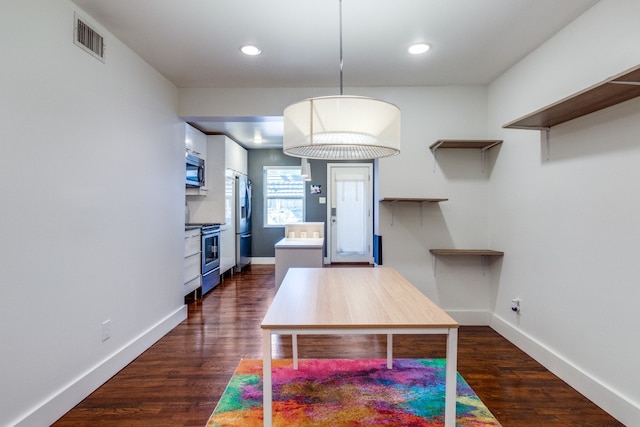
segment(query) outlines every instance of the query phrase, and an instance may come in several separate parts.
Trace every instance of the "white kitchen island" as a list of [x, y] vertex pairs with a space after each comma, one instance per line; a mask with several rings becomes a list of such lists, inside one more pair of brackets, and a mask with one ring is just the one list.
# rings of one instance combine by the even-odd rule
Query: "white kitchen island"
[[289, 224], [285, 226], [285, 237], [275, 244], [275, 281], [276, 293], [279, 288], [289, 268], [294, 267], [322, 268], [324, 264], [324, 222], [310, 222], [303, 223]]
[[294, 267], [310, 267], [319, 268], [323, 267], [323, 258], [324, 238], [284, 238], [275, 244], [275, 281], [276, 291], [278, 290], [289, 268]]

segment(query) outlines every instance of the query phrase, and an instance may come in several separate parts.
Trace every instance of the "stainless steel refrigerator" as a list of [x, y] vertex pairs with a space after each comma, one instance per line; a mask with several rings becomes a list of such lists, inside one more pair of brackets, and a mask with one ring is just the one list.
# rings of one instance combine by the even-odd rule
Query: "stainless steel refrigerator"
[[236, 174], [236, 192], [236, 262], [235, 271], [239, 272], [250, 263], [251, 257], [251, 197], [252, 193], [251, 188], [251, 183], [247, 176], [242, 174]]

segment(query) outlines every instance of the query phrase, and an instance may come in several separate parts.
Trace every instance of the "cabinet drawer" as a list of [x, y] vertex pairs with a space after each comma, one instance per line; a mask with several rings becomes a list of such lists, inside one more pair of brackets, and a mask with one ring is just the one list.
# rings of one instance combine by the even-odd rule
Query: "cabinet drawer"
[[197, 289], [201, 286], [201, 276], [199, 276], [184, 284], [184, 295], [186, 295], [192, 292]]
[[184, 258], [184, 283], [188, 282], [201, 275], [201, 258], [199, 253], [188, 257]]
[[185, 230], [184, 235], [185, 239], [191, 237], [198, 237], [201, 235], [201, 231], [199, 227], [195, 227], [197, 228], [193, 228], [187, 229]]
[[187, 257], [195, 254], [200, 252], [201, 243], [201, 239], [200, 230], [196, 229], [197, 230], [189, 230], [185, 231], [185, 239], [184, 237], [185, 249], [184, 256]]

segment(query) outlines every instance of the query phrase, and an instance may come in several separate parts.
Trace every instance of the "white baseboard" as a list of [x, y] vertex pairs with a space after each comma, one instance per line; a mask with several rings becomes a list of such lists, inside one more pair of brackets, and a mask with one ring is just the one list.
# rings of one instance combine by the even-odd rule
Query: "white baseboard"
[[16, 423], [15, 427], [26, 427], [50, 425], [71, 409], [146, 350], [180, 323], [187, 318], [187, 306], [183, 305], [172, 313], [96, 365], [40, 404]]
[[629, 427], [640, 427], [640, 407], [627, 398], [573, 364], [534, 338], [523, 332], [494, 314], [491, 318], [490, 326], [507, 339], [564, 381], [622, 423]]
[[491, 313], [488, 311], [460, 310], [445, 310], [449, 315], [461, 325], [466, 326], [489, 326], [491, 321]]
[[252, 257], [251, 259], [251, 263], [254, 264], [275, 264], [275, 257]]

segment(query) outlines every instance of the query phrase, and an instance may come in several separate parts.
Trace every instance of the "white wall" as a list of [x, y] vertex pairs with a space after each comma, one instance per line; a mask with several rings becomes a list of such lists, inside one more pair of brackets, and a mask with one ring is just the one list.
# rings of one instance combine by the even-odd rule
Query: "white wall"
[[[0, 68], [0, 219], [0, 379], [0, 425], [49, 425], [186, 316], [182, 298], [183, 216], [183, 142], [178, 138], [180, 120], [176, 117], [177, 89], [103, 29], [95, 25], [106, 37], [107, 63], [102, 63], [72, 44], [74, 6], [66, 0], [2, 1], [0, 16], [2, 64]], [[101, 323], [111, 319], [111, 338], [102, 343]]]
[[439, 139], [487, 139], [486, 112], [487, 100], [485, 87], [465, 87], [399, 88], [388, 94], [385, 99], [400, 106], [402, 113], [402, 145], [400, 155], [378, 160], [377, 198], [449, 198], [447, 202], [419, 204], [414, 203], [380, 204], [377, 234], [382, 235], [383, 265], [396, 268], [415, 285], [461, 323], [488, 324], [490, 280], [489, 269], [483, 273], [481, 257], [438, 257], [434, 276], [433, 261], [429, 248], [485, 248], [489, 247], [487, 207], [488, 181], [491, 172], [490, 161], [484, 171], [479, 150], [438, 150], [436, 165], [429, 146]]
[[[550, 133], [549, 160], [539, 131], [502, 130], [503, 124], [630, 68], [640, 63], [640, 3], [634, 0], [603, 0], [492, 84], [489, 91], [489, 130], [496, 135], [503, 135], [505, 141], [496, 161], [490, 183], [490, 213], [491, 241], [506, 251], [492, 295], [495, 306], [493, 326], [606, 410], [631, 427], [640, 425], [640, 371], [638, 367], [640, 345], [635, 328], [639, 318], [634, 304], [640, 299], [640, 265], [637, 260], [640, 247], [638, 215], [640, 196], [638, 189], [640, 154], [640, 99], [633, 100], [553, 128]], [[515, 297], [522, 298], [522, 311], [519, 316], [509, 311], [510, 300]]]
[[[491, 269], [486, 269], [484, 276], [480, 257], [439, 258], [436, 277], [433, 272], [430, 248], [449, 247], [484, 248], [488, 246], [488, 185], [493, 153], [488, 158], [486, 171], [483, 171], [479, 150], [441, 150], [438, 155], [438, 163], [434, 172], [433, 157], [428, 147], [438, 139], [447, 138], [458, 139], [487, 138], [487, 87], [467, 86], [463, 87], [399, 88], [345, 88], [347, 94], [377, 97], [398, 105], [402, 113], [402, 147], [400, 156], [380, 160], [378, 167], [379, 186], [376, 197], [449, 197], [449, 202], [424, 206], [421, 226], [419, 204], [397, 205], [394, 209], [394, 223], [392, 227], [390, 206], [382, 206], [379, 210], [379, 223], [375, 231], [383, 236], [383, 265], [396, 268], [431, 298], [464, 323], [485, 324], [489, 323]], [[311, 96], [320, 96], [338, 93], [330, 88], [261, 88], [245, 89], [180, 89], [178, 114], [184, 118], [206, 116], [281, 115], [284, 108], [289, 104]]]

